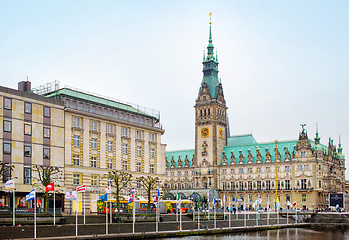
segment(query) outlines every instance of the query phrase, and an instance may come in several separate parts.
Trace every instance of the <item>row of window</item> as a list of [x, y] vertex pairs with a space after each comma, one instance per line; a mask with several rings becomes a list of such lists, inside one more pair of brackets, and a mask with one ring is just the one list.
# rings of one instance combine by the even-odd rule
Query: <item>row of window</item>
[[[273, 195], [267, 195], [264, 200], [263, 197], [260, 195], [257, 196], [257, 199], [253, 199], [253, 197], [250, 193], [247, 197], [247, 204], [248, 202], [252, 203], [256, 200], [262, 199], [262, 202], [269, 202], [270, 205], [274, 204], [273, 203], [273, 198], [275, 198], [275, 196]], [[244, 196], [245, 195], [235, 196], [237, 195], [232, 195], [231, 198], [231, 203], [238, 202], [241, 204], [245, 201]], [[280, 194], [278, 194], [278, 199], [280, 202], [291, 203], [291, 198], [289, 194], [286, 194], [284, 199], [281, 198]], [[307, 196], [306, 194], [302, 194], [301, 199], [302, 202], [306, 202], [307, 200]]]
[[[83, 184], [82, 179], [82, 174], [81, 174], [75, 173], [77, 174], [73, 174], [73, 185], [79, 185]], [[98, 175], [92, 175], [90, 185], [94, 187], [98, 187], [99, 185], [99, 181], [100, 179]], [[111, 186], [111, 188], [114, 184], [114, 183], [113, 179], [109, 178], [107, 180], [107, 186]], [[136, 180], [136, 188], [139, 189], [142, 187], [141, 180]]]
[[[4, 98], [3, 107], [3, 108], [8, 110], [12, 110], [12, 99], [8, 98]], [[32, 112], [32, 103], [26, 102], [24, 104], [24, 113], [31, 114]], [[51, 117], [51, 111], [50, 107], [44, 106], [43, 112], [43, 116], [49, 118]]]
[[[8, 141], [4, 140], [3, 143], [3, 153], [9, 155], [11, 154], [12, 150], [12, 148], [11, 141]], [[23, 155], [25, 157], [31, 157], [32, 155], [32, 148], [31, 144], [24, 144], [24, 148]], [[50, 159], [50, 146], [43, 146], [43, 159]]]
[[80, 102], [74, 101], [76, 100], [70, 101], [72, 100], [67, 99], [65, 103], [66, 107], [90, 113], [101, 115], [107, 117], [118, 119], [130, 122], [148, 126], [152, 126], [153, 125], [153, 121], [151, 119], [133, 115], [128, 113], [116, 111], [116, 110], [100, 107], [102, 106], [91, 105], [86, 103]]
[[[223, 186], [223, 190], [236, 190], [240, 191], [249, 190], [271, 190], [275, 185], [275, 181], [272, 181], [269, 180], [265, 181], [253, 181], [241, 182], [243, 181], [235, 182], [223, 182], [222, 185]], [[278, 189], [292, 190], [291, 189], [291, 184], [290, 180], [288, 180], [282, 181], [278, 180]]]
[[[272, 181], [269, 180], [265, 181], [253, 181], [241, 182], [243, 181], [235, 182], [222, 182], [223, 190], [238, 190], [242, 191], [247, 190], [260, 190], [264, 189], [267, 190], [271, 190], [275, 185], [275, 181]], [[297, 189], [309, 189], [311, 186], [311, 180], [301, 179], [296, 181], [296, 185]], [[291, 189], [291, 180], [287, 180], [283, 181], [282, 180], [278, 180], [277, 182], [278, 186], [277, 185], [278, 189], [292, 190]], [[321, 189], [322, 185], [321, 179], [318, 183], [319, 189], [320, 187]]]
[[[3, 123], [3, 128], [4, 132], [12, 132], [12, 120], [8, 118], [4, 118]], [[24, 135], [31, 136], [32, 134], [32, 124], [28, 122], [24, 122]], [[43, 138], [50, 138], [50, 127], [48, 126], [43, 126]]]
[[[80, 136], [76, 135], [74, 135], [73, 138], [73, 146], [76, 147], [80, 147]], [[91, 143], [91, 148], [92, 150], [96, 150], [97, 148], [97, 144], [98, 142], [96, 138], [92, 138], [90, 139]], [[109, 152], [113, 152], [114, 142], [112, 141], [107, 141], [107, 151]], [[122, 153], [124, 154], [128, 154], [128, 145], [127, 143], [123, 143], [122, 146]], [[137, 156], [142, 156], [142, 148], [141, 146], [137, 146], [136, 151]], [[150, 150], [149, 154], [150, 158], [154, 158], [154, 148], [150, 148]]]
[[[79, 166], [82, 164], [80, 160], [80, 155], [78, 154], [73, 154], [72, 158], [73, 160], [73, 165], [75, 166]], [[90, 167], [95, 168], [99, 167], [97, 165], [98, 160], [96, 156], [91, 156], [90, 159]], [[107, 158], [106, 163], [106, 168], [109, 169], [113, 169], [113, 159], [111, 158]], [[136, 172], [142, 172], [142, 167], [141, 162], [137, 161], [136, 164]], [[123, 160], [122, 163], [122, 169], [125, 170], [129, 170], [128, 167], [128, 162], [127, 160]], [[149, 168], [149, 173], [154, 173], [154, 163], [150, 163]]]
[[[92, 131], [99, 132], [99, 130], [100, 122], [93, 120], [91, 120], [90, 123], [90, 130]], [[73, 117], [73, 127], [76, 128], [81, 128], [81, 118], [79, 117]], [[112, 124], [107, 124], [107, 134], [115, 135], [115, 126]], [[136, 139], [139, 140], [143, 140], [144, 131], [137, 130], [136, 133]], [[122, 137], [129, 137], [129, 128], [123, 127], [122, 128]], [[154, 133], [150, 133], [149, 137], [149, 141], [151, 142], [155, 142], [155, 135]]]

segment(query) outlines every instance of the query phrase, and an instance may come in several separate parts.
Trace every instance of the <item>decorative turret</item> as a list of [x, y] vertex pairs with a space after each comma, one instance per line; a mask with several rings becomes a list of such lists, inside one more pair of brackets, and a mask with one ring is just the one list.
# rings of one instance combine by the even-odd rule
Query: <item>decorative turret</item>
[[320, 140], [321, 138], [319, 136], [318, 127], [318, 123], [316, 123], [316, 137], [314, 138], [315, 142], [315, 144], [320, 144]]
[[343, 150], [341, 143], [340, 135], [339, 136], [338, 152], [338, 155], [339, 159], [344, 159], [344, 156], [342, 152]]

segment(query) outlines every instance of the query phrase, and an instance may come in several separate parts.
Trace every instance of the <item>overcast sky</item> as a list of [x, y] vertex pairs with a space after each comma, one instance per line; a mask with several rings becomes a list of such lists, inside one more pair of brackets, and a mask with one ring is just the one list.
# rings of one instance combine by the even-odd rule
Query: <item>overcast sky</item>
[[162, 139], [169, 151], [194, 148], [194, 106], [202, 78], [202, 64], [203, 50], [208, 44], [209, 14], [212, 10], [213, 43], [219, 58], [219, 68], [229, 115], [231, 135], [252, 133], [258, 142], [297, 139], [301, 123], [306, 123], [309, 136], [314, 139], [316, 122], [318, 122], [321, 141], [325, 145], [331, 136], [337, 145], [340, 134], [345, 154], [349, 152], [349, 99], [348, 95], [349, 61], [349, 13], [349, 1], [230, 1], [69, 1], [15, 1], [0, 0], [0, 66], [1, 85], [13, 88], [28, 75], [33, 87], [59, 79], [61, 87], [66, 85], [156, 109], [161, 112], [161, 121], [166, 131]]

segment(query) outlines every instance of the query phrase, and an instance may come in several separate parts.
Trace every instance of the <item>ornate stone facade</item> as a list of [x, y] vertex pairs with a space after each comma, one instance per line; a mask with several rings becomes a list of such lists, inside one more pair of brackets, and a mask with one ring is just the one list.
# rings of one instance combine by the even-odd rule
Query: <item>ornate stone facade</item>
[[328, 202], [327, 198], [329, 193], [338, 192], [344, 192], [345, 184], [345, 160], [340, 142], [337, 150], [331, 138], [326, 146], [321, 144], [317, 128], [314, 140], [310, 140], [304, 124], [297, 140], [284, 141], [280, 142], [258, 143], [252, 135], [230, 136], [227, 132], [227, 107], [225, 101], [221, 82], [218, 78], [218, 58], [214, 56], [210, 23], [209, 43], [207, 49], [207, 54], [203, 61], [203, 78], [195, 106], [195, 150], [173, 151], [166, 153], [167, 168], [166, 175], [166, 184], [170, 189], [180, 191], [184, 189], [202, 189], [213, 188], [219, 191], [222, 206], [230, 203], [240, 207], [246, 201], [246, 206], [252, 206], [257, 199], [261, 200], [260, 207], [273, 206], [277, 198], [280, 203], [280, 207], [284, 208], [293, 206], [310, 209], [326, 207]]

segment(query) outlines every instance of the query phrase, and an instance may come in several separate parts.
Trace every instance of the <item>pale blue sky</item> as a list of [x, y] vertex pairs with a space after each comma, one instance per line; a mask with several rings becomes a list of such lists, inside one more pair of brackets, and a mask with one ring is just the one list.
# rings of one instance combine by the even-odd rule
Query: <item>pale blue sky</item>
[[330, 135], [338, 145], [338, 137], [340, 133], [345, 154], [349, 148], [349, 105], [348, 88], [349, 30], [349, 1], [128, 1], [8, 1], [0, 0], [0, 67], [1, 85], [17, 89], [17, 82], [23, 80], [28, 76], [34, 87], [58, 79], [62, 86], [67, 85], [153, 108], [161, 111], [161, 120], [166, 131], [163, 140], [169, 150], [194, 148], [194, 105], [202, 77], [202, 61], [203, 49], [207, 46], [209, 14], [212, 10], [213, 44], [218, 51], [220, 75], [229, 111], [231, 134], [236, 135], [252, 132], [257, 141], [297, 139], [300, 128], [299, 123], [306, 123], [310, 138], [314, 137], [315, 125], [318, 121], [322, 144], [326, 144]]

